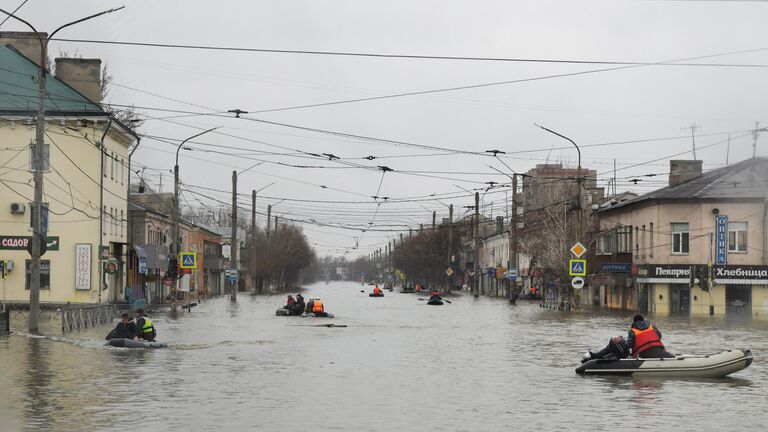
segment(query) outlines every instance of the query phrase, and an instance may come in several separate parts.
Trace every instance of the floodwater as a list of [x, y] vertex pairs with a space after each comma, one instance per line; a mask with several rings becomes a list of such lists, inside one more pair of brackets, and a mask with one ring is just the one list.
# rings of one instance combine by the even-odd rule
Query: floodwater
[[[713, 380], [675, 380], [585, 377], [573, 373], [587, 347], [601, 348], [611, 335], [625, 334], [629, 316], [606, 314], [568, 314], [539, 308], [536, 303], [522, 301], [510, 306], [502, 299], [451, 297], [452, 304], [430, 307], [413, 294], [387, 293], [385, 298], [368, 298], [370, 288], [355, 283], [335, 283], [310, 285], [304, 297], [320, 296], [335, 319], [276, 317], [273, 312], [283, 303], [284, 295], [252, 297], [241, 293], [235, 305], [226, 298], [212, 299], [173, 319], [167, 313], [152, 316], [161, 340], [170, 343], [173, 348], [154, 350], [117, 349], [101, 346], [109, 326], [45, 338], [34, 338], [20, 334], [0, 337], [0, 431], [122, 431], [213, 430], [318, 431], [395, 431], [600, 430], [641, 427], [646, 430], [763, 430], [768, 422], [766, 363], [762, 355], [768, 351], [767, 325], [764, 321], [736, 322], [712, 319], [656, 320], [670, 351], [677, 353], [709, 353], [730, 348], [750, 348], [756, 356], [752, 366], [728, 378]], [[334, 322], [347, 328], [328, 328], [315, 325]]]

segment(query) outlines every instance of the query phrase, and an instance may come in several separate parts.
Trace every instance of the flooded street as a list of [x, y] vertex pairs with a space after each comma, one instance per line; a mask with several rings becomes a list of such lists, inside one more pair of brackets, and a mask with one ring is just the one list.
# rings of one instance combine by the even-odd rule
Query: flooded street
[[[171, 349], [135, 350], [102, 347], [108, 326], [69, 334], [57, 340], [16, 335], [0, 337], [0, 428], [4, 431], [41, 430], [117, 431], [138, 428], [144, 431], [181, 430], [259, 430], [282, 431], [309, 430], [415, 431], [538, 430], [604, 430], [619, 423], [626, 427], [673, 430], [761, 430], [768, 421], [765, 354], [768, 350], [768, 322], [732, 323], [721, 320], [656, 320], [669, 350], [675, 353], [710, 353], [729, 348], [750, 348], [756, 356], [752, 366], [724, 380], [664, 380], [582, 377], [573, 372], [586, 348], [601, 348], [611, 335], [626, 334], [631, 316], [567, 314], [539, 308], [537, 303], [521, 301], [513, 307], [502, 300], [466, 296], [449, 297], [453, 303], [431, 308], [413, 294], [387, 293], [385, 298], [368, 298], [370, 287], [352, 283], [312, 284], [304, 297], [321, 296], [328, 312], [336, 314], [335, 320], [274, 316], [285, 296], [239, 296], [236, 305], [225, 298], [212, 299], [173, 319], [166, 314], [152, 314], [160, 339], [172, 345]], [[330, 322], [347, 328], [315, 327]]]

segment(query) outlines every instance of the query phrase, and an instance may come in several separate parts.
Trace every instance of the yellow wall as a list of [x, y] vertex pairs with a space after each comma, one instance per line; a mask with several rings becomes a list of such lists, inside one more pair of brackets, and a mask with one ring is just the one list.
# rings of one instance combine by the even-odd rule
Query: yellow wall
[[768, 319], [768, 286], [762, 285], [752, 285], [752, 309], [753, 317], [764, 319]]
[[665, 284], [652, 284], [652, 302], [651, 300], [652, 310], [655, 316], [667, 316], [670, 312], [670, 302], [671, 298], [669, 285]]
[[[47, 252], [42, 258], [51, 262], [51, 290], [41, 290], [40, 302], [95, 302], [99, 301], [98, 282], [99, 209], [100, 152], [95, 144], [102, 136], [105, 120], [84, 127], [76, 124], [74, 119], [61, 123], [62, 119], [48, 119], [46, 143], [50, 144], [51, 170], [44, 175], [44, 201], [49, 203], [49, 236], [58, 236], [60, 240], [59, 250]], [[0, 235], [32, 236], [29, 226], [30, 204], [34, 196], [34, 187], [29, 169], [29, 144], [35, 137], [34, 123], [27, 124], [21, 119], [0, 118], [0, 145], [21, 150], [0, 152], [0, 213]], [[30, 259], [27, 251], [0, 250], [0, 260], [14, 260], [14, 269], [5, 281], [4, 299], [12, 301], [29, 301], [29, 291], [25, 289], [25, 260]], [[127, 167], [116, 172], [124, 177], [112, 179], [108, 160], [104, 182], [104, 206], [116, 209], [117, 218], [127, 219]], [[75, 290], [75, 245], [79, 243], [91, 244], [91, 290]], [[114, 127], [106, 139], [105, 148], [127, 164], [128, 148], [132, 141]], [[126, 238], [126, 223], [114, 224], [107, 215], [104, 219], [104, 245], [114, 242], [124, 243]], [[25, 203], [25, 214], [10, 214], [10, 204], [16, 202]], [[101, 301], [107, 301], [112, 289], [118, 288], [112, 284], [109, 291], [101, 292]]]
[[709, 310], [710, 304], [714, 305], [714, 312], [715, 316], [721, 316], [725, 315], [725, 285], [715, 285], [711, 292], [711, 298], [709, 293], [696, 286], [691, 289], [691, 301], [692, 299], [691, 312], [691, 316], [709, 316]]

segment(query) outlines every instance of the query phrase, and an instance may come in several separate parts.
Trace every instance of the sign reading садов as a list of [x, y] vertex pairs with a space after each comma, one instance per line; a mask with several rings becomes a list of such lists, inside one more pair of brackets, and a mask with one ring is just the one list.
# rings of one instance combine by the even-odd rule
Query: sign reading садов
[[716, 265], [727, 265], [727, 251], [728, 229], [728, 217], [723, 215], [718, 215], [716, 218]]
[[[0, 250], [26, 250], [32, 238], [31, 236], [10, 236], [0, 235]], [[46, 245], [48, 251], [59, 251], [59, 236], [51, 236], [47, 238]]]

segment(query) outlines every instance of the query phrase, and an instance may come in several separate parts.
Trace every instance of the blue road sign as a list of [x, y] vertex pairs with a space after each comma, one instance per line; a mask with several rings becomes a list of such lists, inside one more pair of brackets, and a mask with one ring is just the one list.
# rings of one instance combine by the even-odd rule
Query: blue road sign
[[181, 268], [188, 268], [192, 269], [196, 268], [196, 254], [193, 252], [181, 252], [179, 261]]
[[728, 250], [727, 252], [728, 230], [728, 217], [723, 215], [718, 215], [716, 218], [716, 265], [727, 265], [727, 258]]
[[569, 276], [586, 276], [586, 260], [582, 259], [573, 259], [569, 261]]

